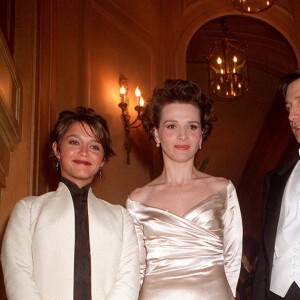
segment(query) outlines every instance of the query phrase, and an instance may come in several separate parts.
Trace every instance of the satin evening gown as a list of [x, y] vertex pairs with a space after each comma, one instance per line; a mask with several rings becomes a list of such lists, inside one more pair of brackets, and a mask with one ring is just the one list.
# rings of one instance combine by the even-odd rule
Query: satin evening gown
[[225, 300], [234, 299], [237, 284], [240, 270], [242, 246], [242, 224], [239, 206], [234, 186], [230, 181], [226, 187], [202, 201], [182, 217], [173, 214], [161, 209], [145, 205], [127, 198], [127, 208], [133, 217], [135, 224], [140, 246], [140, 252], [142, 284], [139, 299], [144, 300]]

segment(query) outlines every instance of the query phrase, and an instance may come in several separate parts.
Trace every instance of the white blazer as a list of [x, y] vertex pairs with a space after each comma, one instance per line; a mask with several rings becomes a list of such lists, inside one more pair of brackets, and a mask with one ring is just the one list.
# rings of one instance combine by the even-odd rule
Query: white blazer
[[[57, 190], [37, 197], [33, 196], [22, 199], [16, 203], [10, 218], [3, 240], [1, 254], [1, 259], [7, 296], [9, 300], [73, 300], [73, 285], [75, 226], [73, 201], [69, 190], [65, 184], [60, 183]], [[140, 285], [138, 246], [134, 227], [130, 215], [123, 207], [111, 204], [95, 197], [90, 188], [88, 196], [89, 226], [91, 256], [92, 300], [130, 300], [137, 299]]]

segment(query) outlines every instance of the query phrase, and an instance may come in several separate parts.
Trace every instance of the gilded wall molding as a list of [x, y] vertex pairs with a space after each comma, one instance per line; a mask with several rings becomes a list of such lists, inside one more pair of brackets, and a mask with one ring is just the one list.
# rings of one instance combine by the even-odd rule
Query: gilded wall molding
[[9, 152], [14, 151], [21, 139], [21, 106], [22, 90], [21, 83], [17, 74], [11, 54], [4, 36], [2, 30], [0, 30], [0, 152], [1, 156], [0, 161], [0, 188], [5, 186], [5, 178], [8, 174], [9, 164]]

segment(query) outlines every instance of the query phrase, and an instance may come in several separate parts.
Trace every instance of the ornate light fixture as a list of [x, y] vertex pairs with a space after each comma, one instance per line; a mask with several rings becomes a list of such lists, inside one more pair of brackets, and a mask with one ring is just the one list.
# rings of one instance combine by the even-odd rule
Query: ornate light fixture
[[257, 13], [262, 11], [270, 7], [278, 1], [275, 0], [232, 0], [232, 3], [234, 7], [243, 13], [245, 12], [248, 13]]
[[137, 116], [133, 122], [130, 122], [130, 115], [128, 109], [128, 95], [127, 97], [128, 91], [128, 80], [124, 74], [120, 74], [119, 80], [120, 92], [120, 102], [118, 105], [121, 109], [122, 113], [121, 114], [121, 118], [123, 122], [125, 137], [124, 146], [127, 152], [127, 164], [130, 164], [130, 154], [132, 146], [131, 129], [139, 127], [141, 124], [141, 114], [144, 109], [144, 101], [141, 95], [141, 93], [138, 87], [135, 89], [135, 93], [137, 104], [134, 109], [137, 111]]
[[214, 94], [222, 98], [232, 99], [246, 93], [248, 89], [248, 78], [246, 58], [246, 46], [239, 40], [229, 37], [227, 29], [227, 25], [224, 18], [222, 19], [223, 34], [221, 38], [217, 39], [210, 49], [207, 59], [208, 61], [210, 87], [210, 91]]

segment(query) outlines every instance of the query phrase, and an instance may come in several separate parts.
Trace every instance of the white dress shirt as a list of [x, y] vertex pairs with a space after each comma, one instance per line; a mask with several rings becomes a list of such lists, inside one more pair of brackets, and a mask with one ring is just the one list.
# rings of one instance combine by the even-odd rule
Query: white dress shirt
[[271, 277], [270, 290], [283, 298], [294, 281], [300, 288], [300, 161], [298, 161], [289, 178], [284, 192], [281, 206], [281, 210], [278, 224], [275, 245], [275, 249], [272, 270]]

